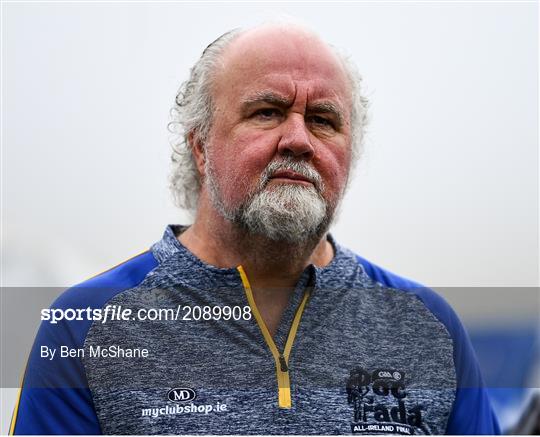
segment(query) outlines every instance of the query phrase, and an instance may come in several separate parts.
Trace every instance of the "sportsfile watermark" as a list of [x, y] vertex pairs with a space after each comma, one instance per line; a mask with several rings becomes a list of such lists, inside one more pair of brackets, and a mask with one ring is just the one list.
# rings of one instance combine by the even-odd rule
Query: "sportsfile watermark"
[[[0, 358], [0, 386], [7, 388], [20, 388], [21, 374], [30, 356], [42, 366], [50, 366], [58, 375], [80, 360], [93, 361], [97, 366], [128, 366], [145, 365], [145, 360], [154, 360], [158, 363], [172, 363], [179, 353], [191, 356], [213, 369], [216, 359], [205, 360], [201, 344], [195, 348], [189, 345], [180, 351], [175, 345], [174, 352], [169, 350], [177, 337], [182, 339], [186, 337], [204, 339], [207, 344], [227, 340], [227, 336], [237, 330], [258, 331], [254, 315], [247, 306], [247, 300], [242, 289], [235, 290], [210, 288], [190, 299], [180, 289], [144, 289], [128, 292], [134, 299], [128, 303], [113, 301], [102, 303], [96, 296], [117, 296], [117, 290], [98, 287], [73, 290], [67, 293], [68, 299], [57, 297], [66, 296], [64, 287], [1, 287], [0, 340], [3, 349]], [[523, 359], [532, 370], [538, 359], [534, 339], [538, 338], [540, 291], [539, 287], [519, 288], [468, 287], [454, 288], [439, 287], [436, 291], [448, 300], [465, 323], [473, 340], [479, 339], [477, 354], [482, 365], [486, 365], [487, 384], [493, 388], [538, 388], [538, 383], [531, 372], [518, 380], [506, 378], [490, 378], [490, 366], [498, 363], [493, 356], [503, 359], [514, 354], [514, 344], [526, 345], [527, 352]], [[86, 343], [74, 341], [78, 332], [87, 335], [100, 326], [116, 329], [123, 334]], [[498, 343], [495, 352], [485, 347], [485, 334], [490, 326], [504, 327], [504, 342]], [[436, 382], [418, 381], [418, 387], [434, 390], [454, 389], [453, 380], [440, 379]], [[86, 388], [87, 381], [61, 377], [52, 382], [56, 388]], [[154, 380], [132, 379], [123, 382], [129, 389], [138, 390], [154, 389]], [[227, 382], [228, 386], [242, 390], [256, 385], [253, 379], [247, 377]], [[52, 381], [35, 378], [25, 378], [26, 387], [38, 388], [50, 387]], [[321, 389], [332, 389], [343, 386], [340, 378], [326, 378], [318, 383]], [[301, 320], [298, 340], [303, 337], [302, 329], [316, 301], [311, 299]], [[325, 351], [329, 358], [340, 351], [340, 343], [329, 343]], [[76, 306], [70, 299], [76, 293], [81, 295], [82, 305]], [[468, 323], [473, 317], [481, 321], [480, 330]], [[236, 364], [249, 376], [249, 364], [240, 362]], [[319, 289], [313, 294], [321, 296], [334, 290]], [[208, 385], [216, 389], [222, 389], [222, 380]], [[213, 308], [213, 296], [224, 296]], [[39, 332], [56, 341], [46, 341]], [[161, 407], [159, 401], [147, 407]], [[208, 399], [201, 402], [211, 403], [216, 401]], [[361, 289], [358, 293], [372, 292]], [[248, 349], [250, 344], [242, 343]]]
[[227, 412], [227, 405], [219, 402], [215, 404], [197, 405], [192, 403], [185, 405], [166, 405], [165, 407], [149, 408], [143, 408], [141, 416], [156, 418], [162, 416], [182, 414], [204, 414], [206, 415], [212, 412]]
[[175, 308], [140, 308], [136, 310], [119, 305], [107, 305], [102, 308], [69, 308], [65, 309], [57, 308], [45, 308], [41, 309], [41, 321], [48, 322], [52, 324], [56, 324], [62, 321], [90, 321], [104, 323], [111, 321], [215, 321], [223, 320], [225, 321], [232, 320], [236, 321], [245, 320], [250, 320], [252, 317], [252, 311], [250, 305], [242, 306], [199, 306], [179, 305]]

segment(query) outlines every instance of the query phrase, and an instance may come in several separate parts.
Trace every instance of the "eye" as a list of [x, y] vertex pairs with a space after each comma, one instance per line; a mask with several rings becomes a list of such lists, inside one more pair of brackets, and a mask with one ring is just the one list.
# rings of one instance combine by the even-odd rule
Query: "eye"
[[258, 110], [252, 115], [255, 117], [262, 120], [270, 120], [281, 116], [282, 115], [280, 110], [276, 108], [262, 108]]
[[316, 127], [327, 128], [336, 129], [332, 120], [321, 116], [315, 115], [313, 115], [308, 118], [308, 122]]

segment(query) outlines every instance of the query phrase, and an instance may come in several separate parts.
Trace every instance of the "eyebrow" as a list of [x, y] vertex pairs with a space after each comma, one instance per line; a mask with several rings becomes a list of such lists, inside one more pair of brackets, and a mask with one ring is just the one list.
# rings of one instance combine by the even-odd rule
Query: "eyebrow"
[[[288, 108], [292, 106], [293, 102], [289, 99], [282, 96], [271, 91], [260, 91], [262, 92], [257, 92], [243, 100], [242, 99], [241, 106], [246, 113], [251, 107], [261, 103], [265, 103], [277, 106], [277, 107]], [[321, 113], [330, 114], [335, 117], [339, 125], [343, 125], [344, 116], [342, 111], [339, 106], [332, 102], [328, 101], [323, 101], [310, 104], [309, 103], [306, 111], [308, 114]]]
[[308, 105], [308, 113], [325, 113], [333, 115], [336, 119], [340, 127], [343, 123], [344, 117], [342, 112], [340, 108], [335, 104], [331, 102], [319, 102]]
[[257, 92], [242, 101], [242, 107], [247, 108], [257, 104], [263, 103], [267, 103], [281, 107], [289, 108], [292, 104], [292, 101], [280, 95], [270, 91], [264, 91], [260, 92]]

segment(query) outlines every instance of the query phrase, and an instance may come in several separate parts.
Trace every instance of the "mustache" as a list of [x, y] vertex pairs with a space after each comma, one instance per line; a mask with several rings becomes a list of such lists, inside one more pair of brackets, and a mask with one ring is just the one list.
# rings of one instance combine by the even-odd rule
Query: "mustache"
[[296, 160], [292, 158], [286, 158], [276, 161], [272, 161], [266, 168], [261, 176], [260, 185], [259, 189], [264, 189], [269, 182], [273, 175], [279, 171], [289, 170], [299, 174], [314, 184], [316, 190], [321, 194], [324, 190], [324, 186], [322, 178], [318, 172], [308, 164], [305, 162]]

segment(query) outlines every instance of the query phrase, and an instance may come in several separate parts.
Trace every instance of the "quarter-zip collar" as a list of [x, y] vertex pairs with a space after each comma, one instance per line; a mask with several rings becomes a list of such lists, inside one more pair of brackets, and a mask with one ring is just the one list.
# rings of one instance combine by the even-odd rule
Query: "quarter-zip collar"
[[[280, 409], [291, 409], [293, 401], [291, 390], [291, 377], [294, 377], [294, 355], [293, 346], [296, 338], [310, 333], [303, 328], [302, 320], [307, 319], [308, 325], [314, 323], [308, 307], [311, 300], [317, 306], [327, 300], [337, 296], [329, 296], [324, 290], [345, 290], [348, 279], [344, 272], [357, 275], [359, 267], [353, 254], [337, 245], [332, 237], [327, 236], [334, 249], [334, 257], [328, 266], [319, 269], [311, 263], [302, 273], [283, 313], [273, 338], [270, 334], [256, 304], [249, 280], [242, 266], [234, 268], [220, 268], [205, 263], [188, 250], [176, 237], [187, 228], [185, 226], [171, 225], [166, 228], [163, 238], [153, 246], [151, 250], [161, 266], [165, 267], [169, 281], [176, 285], [198, 290], [202, 292], [233, 293], [238, 296], [241, 289], [245, 294], [246, 304], [249, 304], [267, 351], [274, 360], [277, 380], [277, 404]], [[186, 274], [186, 272], [197, 272], [197, 274]]]
[[[239, 273], [236, 267], [228, 268], [220, 268], [204, 262], [197, 257], [176, 238], [188, 227], [180, 225], [168, 225], [161, 240], [154, 244], [151, 248], [153, 255], [160, 264], [171, 263], [183, 266], [182, 272], [178, 272], [178, 278], [182, 283], [189, 282], [185, 285], [206, 289], [211, 286], [223, 286], [224, 277], [230, 280], [234, 277], [237, 284], [242, 285]], [[329, 289], [347, 283], [348, 276], [356, 274], [362, 269], [358, 263], [353, 253], [337, 244], [331, 234], [328, 234], [328, 240], [334, 248], [334, 257], [328, 266], [322, 268], [311, 265], [306, 268], [299, 281], [305, 284], [310, 272], [314, 275], [314, 289]], [[201, 274], [187, 277], [184, 272], [193, 268], [197, 269]], [[344, 276], [347, 271], [347, 277]]]

